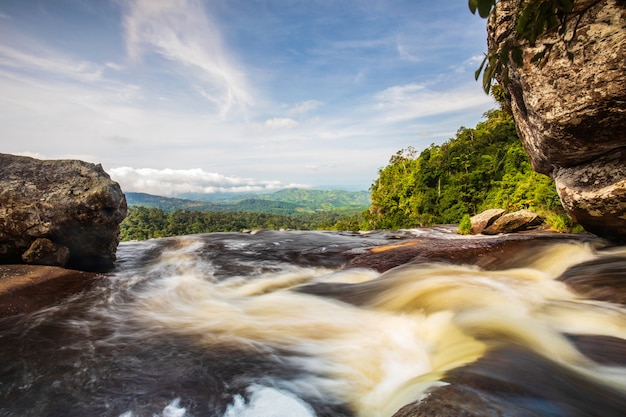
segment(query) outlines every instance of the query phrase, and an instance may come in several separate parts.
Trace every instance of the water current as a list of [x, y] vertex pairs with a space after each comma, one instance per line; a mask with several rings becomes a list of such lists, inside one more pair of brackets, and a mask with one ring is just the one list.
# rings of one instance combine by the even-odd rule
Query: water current
[[[489, 406], [477, 411], [467, 402], [468, 415], [503, 416], [626, 416], [626, 318], [625, 305], [587, 299], [571, 291], [558, 277], [580, 264], [626, 258], [625, 248], [599, 249], [590, 243], [557, 241], [526, 257], [522, 264], [487, 270], [476, 267], [425, 262], [405, 265], [380, 273], [367, 268], [344, 268], [348, 259], [374, 247], [426, 232], [356, 234], [321, 232], [266, 231], [257, 233], [215, 233], [120, 244], [116, 270], [102, 278], [94, 288], [57, 305], [30, 314], [0, 320], [0, 417], [74, 417], [101, 416], [126, 417], [291, 417], [336, 416], [390, 417], [400, 408], [452, 383], [449, 377], [460, 369], [471, 369], [467, 374], [456, 374], [456, 384], [468, 378], [488, 383], [486, 389], [469, 384], [466, 391], [484, 397]], [[585, 354], [584, 340], [603, 340], [609, 354]], [[444, 238], [458, 238], [441, 231], [430, 230]]]

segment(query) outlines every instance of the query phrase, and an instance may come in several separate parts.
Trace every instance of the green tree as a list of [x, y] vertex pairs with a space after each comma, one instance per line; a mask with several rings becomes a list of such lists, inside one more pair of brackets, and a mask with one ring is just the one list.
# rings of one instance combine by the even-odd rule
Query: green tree
[[552, 180], [545, 176], [534, 172], [518, 138], [512, 118], [506, 111], [500, 109], [487, 112], [484, 120], [472, 129], [461, 126], [455, 137], [438, 146], [432, 145], [418, 154], [413, 148], [403, 149], [392, 156], [387, 166], [379, 170], [379, 175], [371, 187], [372, 206], [363, 214], [367, 228], [392, 229], [440, 224], [457, 223], [467, 214], [474, 214], [487, 208], [499, 207], [511, 209], [525, 207], [546, 211], [558, 209], [560, 203]]

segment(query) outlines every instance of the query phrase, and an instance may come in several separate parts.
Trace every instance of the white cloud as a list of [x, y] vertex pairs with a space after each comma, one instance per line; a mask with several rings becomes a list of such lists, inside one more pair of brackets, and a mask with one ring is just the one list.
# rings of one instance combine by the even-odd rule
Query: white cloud
[[142, 192], [156, 195], [171, 196], [186, 193], [244, 192], [270, 191], [293, 187], [309, 187], [304, 184], [284, 184], [279, 181], [259, 180], [251, 178], [231, 177], [198, 169], [163, 169], [120, 167], [110, 169], [109, 173], [112, 179], [118, 182], [125, 192]]
[[17, 69], [21, 71], [35, 71], [50, 74], [59, 75], [73, 80], [90, 82], [102, 79], [102, 67], [88, 61], [76, 60], [63, 56], [59, 54], [55, 55], [47, 51], [42, 50], [31, 53], [13, 48], [9, 46], [0, 44], [0, 66]]
[[218, 27], [209, 17], [199, 1], [193, 0], [137, 0], [129, 3], [124, 20], [127, 50], [131, 59], [138, 61], [146, 52], [147, 48], [153, 49], [161, 56], [183, 68], [195, 83], [202, 86], [199, 93], [217, 106], [219, 113], [223, 116], [236, 107], [243, 111], [253, 101], [242, 72], [227, 53], [223, 45]]
[[397, 51], [401, 60], [412, 62], [418, 62], [422, 61], [422, 58], [421, 58], [414, 53], [410, 48], [405, 45], [398, 42], [396, 46]]
[[274, 129], [278, 129], [293, 128], [299, 125], [298, 122], [290, 118], [280, 118], [276, 117], [278, 118], [273, 118], [269, 119], [264, 122], [264, 126], [268, 128]]
[[288, 111], [288, 114], [293, 115], [305, 114], [318, 108], [324, 103], [314, 100], [308, 100], [297, 104]]
[[375, 98], [377, 102], [376, 109], [381, 112], [384, 122], [396, 122], [449, 113], [457, 111], [466, 110], [476, 107], [482, 107], [494, 102], [491, 98], [477, 89], [476, 86], [462, 86], [444, 91], [435, 91], [423, 84], [412, 83], [403, 85], [390, 87], [377, 94]]
[[470, 69], [473, 73], [477, 69], [483, 60], [485, 55], [475, 55], [466, 60], [458, 65], [452, 66], [453, 70], [458, 73], [462, 73]]

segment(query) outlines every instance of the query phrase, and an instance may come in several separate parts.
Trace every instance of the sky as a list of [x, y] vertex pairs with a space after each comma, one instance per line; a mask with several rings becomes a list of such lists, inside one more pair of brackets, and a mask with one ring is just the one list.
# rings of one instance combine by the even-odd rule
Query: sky
[[486, 49], [485, 20], [471, 14], [465, 0], [0, 0], [0, 152], [46, 159], [79, 159], [100, 164], [124, 190], [170, 196], [183, 193], [271, 191], [289, 187], [325, 189], [367, 190], [394, 153], [410, 146], [419, 150], [452, 138], [461, 126], [474, 127], [487, 110], [497, 107], [473, 77]]

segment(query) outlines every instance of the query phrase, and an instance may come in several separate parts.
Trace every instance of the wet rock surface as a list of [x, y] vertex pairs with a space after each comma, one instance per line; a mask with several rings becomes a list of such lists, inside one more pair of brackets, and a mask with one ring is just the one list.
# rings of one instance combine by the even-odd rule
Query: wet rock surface
[[60, 303], [69, 296], [89, 288], [95, 284], [101, 275], [94, 273], [64, 269], [52, 266], [14, 265], [0, 265], [0, 318], [28, 313]]
[[370, 268], [382, 272], [407, 263], [440, 262], [458, 264], [475, 265], [488, 270], [511, 268], [527, 262], [534, 252], [539, 257], [541, 246], [548, 245], [557, 241], [573, 241], [594, 242], [601, 245], [604, 241], [591, 234], [564, 234], [534, 231], [526, 232], [489, 237], [436, 239], [432, 238], [411, 239], [396, 245], [381, 246], [357, 256], [350, 260], [348, 267], [357, 268]]
[[[626, 409], [626, 397], [623, 393], [608, 386], [592, 384], [576, 373], [551, 361], [532, 351], [518, 347], [496, 348], [474, 363], [452, 371], [443, 379], [451, 385], [435, 389], [422, 401], [410, 404], [399, 410], [393, 417], [485, 417], [520, 416], [538, 417], [547, 415], [579, 417], [588, 416], [620, 417]], [[605, 350], [606, 342], [601, 337], [598, 343], [593, 342], [593, 337], [589, 337], [579, 345], [588, 352], [593, 351], [596, 356], [615, 355], [615, 349], [626, 349], [626, 341], [619, 339], [612, 341], [615, 345]], [[623, 356], [619, 354], [621, 366], [625, 363]]]
[[582, 296], [597, 300], [614, 302], [626, 305], [626, 257], [612, 256], [614, 257], [605, 257], [582, 263], [574, 266], [563, 273], [558, 279], [566, 284], [571, 288]]

